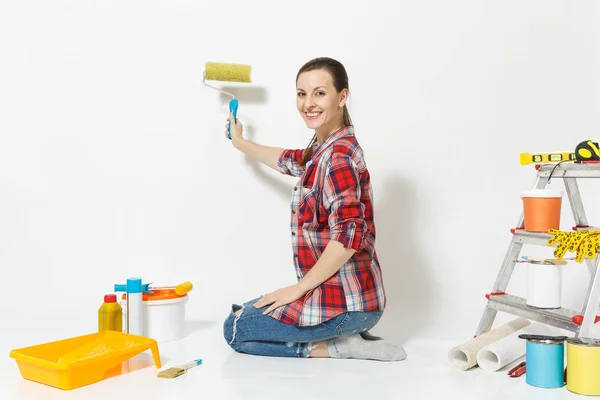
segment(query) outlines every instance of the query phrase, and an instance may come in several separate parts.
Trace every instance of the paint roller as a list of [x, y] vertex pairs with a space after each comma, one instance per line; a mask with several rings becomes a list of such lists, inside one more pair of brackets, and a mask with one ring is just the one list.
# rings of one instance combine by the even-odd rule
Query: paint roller
[[[251, 83], [251, 66], [243, 64], [239, 64], [212, 62], [206, 62], [204, 71], [203, 72], [203, 85], [211, 88], [231, 97], [229, 104], [229, 109], [234, 117], [234, 121], [237, 121], [238, 100], [236, 99], [234, 94], [225, 91], [217, 87], [206, 83], [207, 80], [212, 81]], [[231, 139], [230, 128], [231, 123], [229, 121], [228, 128], [228, 138]]]

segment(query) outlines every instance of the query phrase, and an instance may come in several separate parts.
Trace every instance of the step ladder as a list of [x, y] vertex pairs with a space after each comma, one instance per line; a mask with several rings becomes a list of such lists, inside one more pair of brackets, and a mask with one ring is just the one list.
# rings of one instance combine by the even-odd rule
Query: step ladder
[[[510, 229], [513, 235], [501, 267], [491, 292], [486, 294], [487, 302], [475, 335], [478, 336], [490, 330], [495, 319], [498, 311], [509, 313], [541, 323], [574, 332], [576, 337], [591, 338], [590, 333], [594, 323], [598, 322], [597, 311], [600, 304], [600, 276], [597, 272], [597, 267], [600, 260], [600, 253], [593, 259], [585, 259], [589, 274], [589, 281], [586, 295], [582, 309], [579, 311], [562, 308], [558, 309], [544, 309], [528, 306], [524, 298], [505, 293], [513, 272], [516, 263], [524, 244], [529, 244], [549, 247], [547, 242], [553, 235], [546, 233], [531, 232], [524, 230], [524, 216], [522, 212], [515, 229]], [[545, 188], [550, 179], [562, 179], [576, 225], [573, 230], [590, 229], [600, 229], [589, 226], [579, 190], [577, 179], [582, 178], [600, 178], [600, 164], [561, 163], [536, 165], [537, 176], [534, 188], [541, 189]]]

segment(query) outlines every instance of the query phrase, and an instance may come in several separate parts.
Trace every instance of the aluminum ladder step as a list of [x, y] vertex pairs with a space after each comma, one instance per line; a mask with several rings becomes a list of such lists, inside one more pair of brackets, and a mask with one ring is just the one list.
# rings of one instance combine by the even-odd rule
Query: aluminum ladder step
[[521, 229], [514, 229], [510, 231], [513, 233], [513, 242], [516, 242], [526, 244], [530, 244], [550, 247], [547, 242], [554, 236], [552, 234], [541, 232], [536, 232], [528, 231]]
[[573, 321], [573, 317], [582, 313], [572, 310], [563, 308], [557, 309], [542, 309], [526, 305], [526, 299], [517, 296], [506, 294], [493, 294], [488, 296], [489, 300], [488, 304], [490, 308], [515, 315], [549, 325], [574, 332], [579, 331], [580, 325]]
[[560, 179], [561, 178], [600, 178], [600, 164], [594, 164], [564, 163], [555, 168], [556, 164], [548, 164], [540, 165], [538, 172], [538, 176], [548, 178], [552, 173], [552, 178]]
[[[555, 235], [549, 234], [551, 233], [539, 232], [527, 231], [523, 229], [511, 229], [511, 233], [513, 234], [513, 242], [521, 243], [526, 244], [531, 244], [544, 246], [551, 247], [556, 247], [556, 244], [549, 246], [548, 241]], [[593, 226], [587, 227], [574, 227], [573, 230], [600, 230], [600, 228]]]

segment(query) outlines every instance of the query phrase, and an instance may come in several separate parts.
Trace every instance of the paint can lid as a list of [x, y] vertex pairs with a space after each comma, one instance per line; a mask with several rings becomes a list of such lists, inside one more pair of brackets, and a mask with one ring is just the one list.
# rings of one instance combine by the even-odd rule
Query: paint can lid
[[[188, 296], [187, 294], [181, 295], [176, 294], [175, 289], [151, 289], [153, 293], [148, 293], [146, 292], [142, 293], [142, 301], [146, 302], [149, 301], [156, 301], [177, 299], [184, 298]], [[122, 300], [126, 300], [127, 297], [125, 292], [122, 296]]]
[[600, 347], [600, 339], [590, 338], [569, 338], [568, 337], [567, 342], [571, 344], [584, 346], [595, 347]]
[[555, 189], [533, 189], [523, 192], [521, 195], [522, 198], [562, 198], [564, 195], [563, 191]]
[[551, 336], [547, 335], [529, 334], [520, 334], [518, 337], [522, 339], [525, 339], [533, 343], [552, 345], [560, 344], [567, 340], [567, 336]]

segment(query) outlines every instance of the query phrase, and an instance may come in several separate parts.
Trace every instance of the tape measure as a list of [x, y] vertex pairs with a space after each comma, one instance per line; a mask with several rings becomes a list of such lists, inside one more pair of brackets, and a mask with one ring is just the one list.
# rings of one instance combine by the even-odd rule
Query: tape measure
[[600, 161], [600, 150], [597, 142], [594, 142], [590, 140], [586, 140], [578, 144], [575, 151], [576, 158], [576, 162], [580, 163], [588, 161]]

